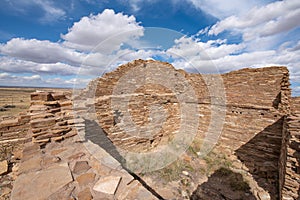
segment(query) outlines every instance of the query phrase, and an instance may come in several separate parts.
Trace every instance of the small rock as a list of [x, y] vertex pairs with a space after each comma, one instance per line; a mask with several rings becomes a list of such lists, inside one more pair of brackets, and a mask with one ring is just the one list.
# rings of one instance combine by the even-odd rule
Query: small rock
[[188, 197], [188, 193], [186, 191], [182, 190], [181, 193], [182, 197]]
[[110, 194], [114, 195], [117, 189], [121, 179], [121, 177], [113, 176], [108, 176], [104, 177], [100, 177], [100, 178], [95, 185], [94, 184], [93, 190], [104, 193], [109, 194]]
[[78, 174], [84, 173], [85, 172], [91, 168], [88, 163], [87, 161], [77, 161], [75, 164], [74, 168], [73, 169], [73, 173]]
[[182, 171], [182, 174], [186, 176], [189, 176], [189, 173], [186, 171]]
[[266, 192], [258, 192], [258, 196], [260, 200], [270, 200], [271, 199], [269, 194]]
[[4, 160], [0, 162], [0, 175], [1, 175], [7, 172], [8, 170], [8, 165], [6, 160]]

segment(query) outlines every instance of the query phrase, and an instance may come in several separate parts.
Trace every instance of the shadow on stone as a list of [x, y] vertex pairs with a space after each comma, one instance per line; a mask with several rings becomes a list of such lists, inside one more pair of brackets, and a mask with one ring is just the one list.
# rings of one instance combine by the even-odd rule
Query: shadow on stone
[[133, 172], [126, 168], [126, 161], [120, 154], [115, 146], [112, 142], [107, 136], [107, 135], [103, 129], [98, 125], [98, 123], [92, 120], [85, 119], [85, 140], [89, 140], [93, 143], [101, 147], [102, 148], [120, 163], [124, 169], [143, 185], [146, 189], [159, 199], [163, 200], [163, 197], [161, 196], [153, 189], [143, 180], [137, 175]]
[[242, 175], [238, 173], [234, 172], [229, 169], [225, 168], [221, 168], [216, 171], [209, 177], [208, 181], [198, 186], [198, 187], [193, 193], [190, 199], [193, 200], [205, 200], [209, 199], [218, 200], [245, 200], [243, 199], [252, 200], [256, 200], [255, 196], [251, 192], [248, 183], [244, 181]]
[[282, 99], [281, 94], [281, 92], [280, 92], [273, 101], [273, 107], [276, 109], [278, 109], [280, 102], [281, 104], [281, 97]]
[[106, 135], [107, 135], [103, 129], [94, 121], [85, 119], [85, 128], [86, 126], [85, 133], [85, 140], [89, 140], [93, 143], [101, 147], [102, 148], [120, 163], [121, 163], [122, 166], [125, 166], [125, 160], [119, 153], [116, 147]]
[[269, 193], [272, 200], [278, 199], [278, 195], [279, 193], [278, 188], [279, 182], [278, 180], [279, 168], [278, 164], [280, 156], [280, 148], [282, 141], [282, 132], [283, 122], [284, 118], [282, 117], [277, 121], [260, 132], [248, 142], [236, 150], [235, 154], [237, 155], [238, 159], [242, 161], [258, 184], [258, 185], [264, 189]]

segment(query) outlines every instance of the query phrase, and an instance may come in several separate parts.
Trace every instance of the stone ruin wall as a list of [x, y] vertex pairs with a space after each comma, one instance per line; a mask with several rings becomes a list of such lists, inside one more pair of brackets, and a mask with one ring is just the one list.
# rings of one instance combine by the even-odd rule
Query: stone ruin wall
[[227, 104], [226, 118], [223, 129], [222, 134], [217, 147], [222, 152], [226, 152], [227, 156], [232, 160], [234, 167], [249, 172], [258, 185], [257, 192], [262, 189], [268, 193], [273, 200], [278, 198], [278, 184], [279, 177], [278, 164], [280, 156], [280, 152], [282, 139], [282, 126], [284, 117], [289, 111], [289, 99], [290, 95], [289, 82], [289, 75], [288, 70], [284, 67], [271, 67], [273, 68], [250, 69], [241, 70], [223, 75], [223, 79], [225, 84]]
[[74, 120], [72, 102], [63, 92], [37, 92], [31, 94], [31, 105], [28, 112], [21, 113], [17, 116], [11, 118], [3, 119], [0, 124], [0, 160], [10, 159], [10, 156], [22, 148], [24, 143], [31, 141], [34, 143], [38, 143], [41, 145], [51, 141], [58, 141], [76, 134], [76, 129], [72, 126], [79, 121]]
[[282, 148], [280, 162], [280, 193], [281, 197], [285, 200], [292, 199], [299, 199], [300, 195], [300, 182], [299, 184], [300, 176], [300, 139], [299, 135], [300, 131], [300, 97], [293, 97], [291, 100], [291, 114], [284, 118], [283, 135]]
[[[113, 91], [120, 78], [124, 76], [127, 72], [139, 64], [144, 65], [137, 60], [136, 62], [127, 64], [120, 67], [114, 71], [106, 74], [97, 81], [97, 85], [95, 93], [95, 97], [96, 101], [95, 106], [96, 112], [100, 125], [114, 144], [122, 149], [139, 152], [142, 151], [147, 151], [159, 145], [167, 143], [177, 129], [180, 121], [179, 114], [179, 108], [178, 101], [170, 89], [163, 87], [158, 84], [149, 84], [143, 85], [136, 90], [132, 92], [127, 88], [122, 88], [121, 95], [117, 95], [113, 94]], [[150, 132], [156, 128], [159, 130], [151, 139], [140, 137], [136, 137], [125, 133], [117, 124], [119, 123], [122, 117], [117, 114], [121, 114], [125, 111], [111, 109], [113, 98], [117, 102], [124, 103], [125, 95], [129, 95], [129, 97], [128, 106], [130, 114], [134, 123], [139, 126], [144, 126], [149, 124], [150, 111], [149, 108], [150, 105], [160, 105], [170, 114], [161, 128], [159, 123], [154, 123], [154, 126], [160, 126], [158, 127], [151, 127]], [[174, 68], [169, 64], [165, 64], [166, 68]], [[143, 74], [143, 67], [138, 69]], [[128, 80], [127, 84], [131, 84], [130, 79]], [[147, 66], [151, 68], [155, 66]], [[134, 69], [135, 73], [137, 69]], [[157, 119], [151, 119], [154, 121]]]
[[67, 98], [65, 94], [61, 93], [56, 93], [43, 92], [39, 93], [35, 93], [31, 94], [31, 105], [29, 109], [30, 115], [30, 134], [32, 137], [32, 142], [41, 144], [46, 143], [52, 141], [59, 141], [77, 134], [75, 127], [71, 127], [75, 122], [73, 112], [73, 104], [71, 100]]
[[[284, 67], [271, 67], [258, 69], [244, 69], [222, 75], [226, 96], [226, 116], [221, 136], [216, 147], [229, 158], [235, 168], [250, 174], [257, 183], [257, 190], [263, 189], [274, 199], [281, 197], [285, 199], [297, 199], [299, 194], [299, 147], [299, 122], [300, 116], [299, 99], [295, 98], [290, 99], [289, 78], [288, 70]], [[99, 123], [116, 146], [138, 151], [147, 151], [153, 149], [158, 145], [166, 143], [179, 127], [173, 126], [180, 121], [178, 101], [171, 91], [158, 85], [148, 85], [138, 89], [129, 102], [129, 107], [135, 123], [139, 125], [144, 125], [148, 123], [149, 112], [148, 107], [152, 104], [160, 104], [171, 114], [161, 130], [152, 140], [129, 137], [115, 126], [119, 122], [118, 113], [110, 109], [112, 91], [120, 78], [130, 69], [137, 66], [144, 67], [144, 64], [155, 63], [154, 61], [144, 61], [138, 60], [120, 67], [114, 71], [107, 74], [93, 82], [97, 83], [95, 96], [97, 100], [95, 106]], [[1, 143], [10, 146], [14, 146], [13, 142], [23, 143], [28, 138], [41, 145], [51, 141], [59, 141], [77, 134], [73, 124], [82, 123], [82, 119], [74, 119], [72, 101], [63, 94], [53, 93], [35, 93], [31, 95], [32, 102], [29, 112], [21, 114], [15, 119], [5, 120], [0, 123]], [[180, 70], [175, 71], [184, 76], [195, 89], [198, 100], [197, 104], [200, 111], [199, 118], [199, 129], [196, 137], [201, 139], [206, 134], [211, 117], [211, 98], [216, 98], [210, 96], [206, 86], [207, 82], [214, 80], [214, 75], [206, 75], [190, 74]], [[169, 64], [165, 63], [166, 67], [173, 67]], [[291, 109], [292, 114], [288, 115]]]
[[[289, 112], [291, 92], [289, 86], [289, 73], [286, 67], [267, 67], [269, 68], [251, 69], [245, 69], [232, 72], [222, 75], [223, 82], [226, 94], [226, 107], [220, 109], [226, 109], [226, 115], [221, 136], [216, 147], [218, 149], [227, 156], [232, 163], [234, 168], [250, 173], [252, 178], [257, 182], [256, 190], [262, 190], [266, 192], [266, 195], [274, 199], [279, 197], [279, 163], [281, 151], [284, 118]], [[143, 138], [138, 138], [128, 135], [118, 128], [116, 118], [123, 112], [111, 110], [111, 102], [113, 91], [120, 78], [133, 68], [136, 70], [142, 70], [147, 65], [152, 65], [156, 61], [146, 61], [138, 60], [121, 66], [114, 71], [106, 74], [101, 78], [97, 79], [96, 98], [96, 110], [99, 122], [101, 126], [115, 145], [122, 148], [132, 151], [137, 150], [149, 151], [170, 138], [178, 128], [173, 124], [178, 124], [180, 120], [178, 109], [178, 102], [171, 91], [157, 85], [148, 85], [148, 88], [141, 88], [133, 94], [128, 106], [132, 105], [131, 110], [133, 121], [138, 125], [144, 125], [148, 118], [147, 107], [152, 103], [162, 104], [166, 110], [167, 109], [171, 116], [162, 128], [164, 130], [158, 134], [151, 140]], [[206, 83], [213, 83], [216, 75], [207, 75], [191, 74], [177, 69], [175, 73], [181, 73], [189, 82], [195, 90], [198, 100], [197, 104], [200, 111], [199, 120], [199, 129], [196, 137], [201, 140], [206, 134], [211, 118], [211, 98], [219, 98], [210, 96]], [[165, 67], [172, 67], [170, 64], [164, 63]], [[160, 94], [157, 96], [153, 94]]]
[[22, 149], [23, 144], [26, 142], [28, 133], [29, 127], [30, 116], [26, 113], [21, 113], [17, 116], [12, 118], [4, 119], [0, 122], [0, 160], [5, 160], [9, 159], [13, 152], [17, 151]]

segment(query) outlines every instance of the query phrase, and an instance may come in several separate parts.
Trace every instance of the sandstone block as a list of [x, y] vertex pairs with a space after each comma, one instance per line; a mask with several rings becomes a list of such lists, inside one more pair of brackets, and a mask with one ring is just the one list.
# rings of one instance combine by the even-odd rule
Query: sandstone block
[[65, 102], [61, 102], [59, 103], [61, 107], [63, 107], [72, 106], [72, 104], [73, 106], [72, 101], [63, 101]]
[[14, 185], [11, 196], [11, 199], [18, 200], [27, 200], [38, 199], [36, 200], [48, 199], [48, 197], [56, 192], [69, 183], [73, 181], [67, 162], [62, 164], [58, 164], [54, 166], [41, 171], [34, 172], [30, 172], [25, 174], [20, 175], [14, 183]]
[[10, 120], [5, 120], [0, 123], [0, 127], [1, 127], [8, 126], [6, 127], [11, 126], [17, 126], [19, 123], [18, 119], [8, 119]]
[[42, 118], [49, 118], [54, 117], [54, 115], [50, 113], [38, 113], [40, 114], [35, 114], [31, 115], [31, 120]]
[[55, 118], [46, 118], [44, 119], [36, 119], [31, 121], [30, 123], [33, 128], [37, 128], [48, 127], [54, 125], [55, 125], [56, 122]]
[[121, 177], [115, 176], [107, 176], [105, 177], [100, 177], [100, 178], [96, 183], [93, 188], [93, 190], [104, 193], [109, 194], [115, 194], [116, 191], [121, 180]]
[[67, 99], [63, 92], [54, 92], [56, 93], [52, 93], [52, 96], [54, 100], [66, 100]]
[[75, 164], [74, 168], [73, 169], [73, 173], [78, 174], [84, 173], [85, 172], [91, 168], [88, 163], [87, 161], [77, 161]]
[[53, 100], [53, 98], [51, 94], [47, 92], [34, 92], [36, 93], [32, 93], [31, 96], [31, 100], [36, 101], [34, 100], [45, 101], [49, 101]]

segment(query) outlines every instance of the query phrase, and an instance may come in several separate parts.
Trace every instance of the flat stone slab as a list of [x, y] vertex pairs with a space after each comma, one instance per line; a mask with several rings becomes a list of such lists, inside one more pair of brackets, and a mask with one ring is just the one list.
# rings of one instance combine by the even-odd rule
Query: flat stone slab
[[83, 174], [77, 177], [76, 180], [78, 182], [79, 186], [83, 186], [88, 184], [94, 181], [96, 174], [92, 173], [86, 173], [84, 174]]
[[32, 171], [37, 171], [41, 169], [41, 165], [42, 159], [40, 155], [39, 157], [38, 153], [36, 156], [24, 161], [25, 162], [22, 162], [20, 166], [19, 171], [20, 175], [22, 173], [26, 173]]
[[56, 121], [54, 117], [53, 118], [37, 119], [33, 120], [32, 119], [30, 123], [33, 128], [41, 128], [50, 126], [55, 125]]
[[10, 120], [5, 120], [1, 122], [0, 123], [0, 127], [9, 126], [17, 126], [19, 124], [18, 119], [8, 119]]
[[77, 161], [75, 164], [74, 169], [73, 167], [73, 172], [76, 174], [80, 174], [85, 172], [91, 168], [88, 163], [87, 161]]
[[72, 181], [73, 181], [70, 170], [67, 163], [62, 163], [64, 164], [59, 164], [49, 168], [42, 171], [32, 172], [20, 175], [16, 180], [14, 184], [11, 196], [11, 200], [33, 200], [31, 199], [39, 200], [43, 200], [48, 198], [52, 194], [56, 192], [61, 188]]
[[121, 180], [121, 177], [117, 176], [107, 176], [103, 177], [100, 177], [100, 178], [96, 183], [93, 188], [93, 190], [104, 193], [114, 195], [116, 191]]

